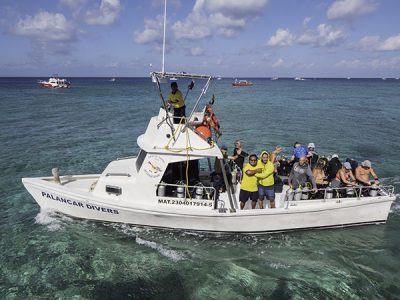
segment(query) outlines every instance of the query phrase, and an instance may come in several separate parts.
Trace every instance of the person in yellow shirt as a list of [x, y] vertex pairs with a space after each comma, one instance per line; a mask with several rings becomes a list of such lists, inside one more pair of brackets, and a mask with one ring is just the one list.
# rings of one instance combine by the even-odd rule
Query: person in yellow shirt
[[239, 197], [240, 205], [240, 209], [244, 208], [246, 202], [250, 199], [252, 200], [252, 208], [254, 209], [257, 203], [258, 197], [258, 188], [257, 184], [259, 179], [254, 175], [257, 173], [261, 173], [262, 169], [257, 164], [257, 155], [251, 154], [249, 157], [249, 163], [245, 164], [243, 170], [243, 177], [241, 183], [241, 187]]
[[[174, 110], [174, 124], [178, 124], [181, 122], [182, 116], [184, 119], [185, 115], [185, 110], [186, 106], [185, 105], [185, 100], [181, 92], [178, 88], [178, 86], [176, 82], [172, 82], [171, 85], [171, 92], [168, 98], [168, 100], [169, 104], [173, 106]], [[184, 123], [184, 120], [182, 120], [182, 123]]]
[[259, 205], [260, 209], [264, 208], [263, 204], [264, 196], [270, 201], [271, 208], [275, 208], [275, 202], [274, 179], [274, 164], [270, 160], [270, 156], [268, 152], [264, 151], [261, 154], [260, 160], [258, 163], [258, 167], [262, 168], [262, 172], [254, 175], [258, 180]]

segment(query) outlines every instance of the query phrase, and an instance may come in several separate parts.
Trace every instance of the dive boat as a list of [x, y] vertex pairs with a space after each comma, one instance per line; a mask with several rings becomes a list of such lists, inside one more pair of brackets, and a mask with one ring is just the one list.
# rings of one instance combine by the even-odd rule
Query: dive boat
[[38, 81], [39, 85], [43, 88], [70, 88], [71, 84], [70, 82], [65, 79], [61, 78], [60, 79], [57, 75], [53, 75], [55, 76], [51, 77], [46, 81], [42, 80]]
[[[276, 208], [251, 209], [249, 200], [242, 211], [239, 203], [240, 181], [236, 169], [227, 168], [226, 162], [216, 141], [216, 137], [222, 133], [213, 108], [214, 96], [207, 99], [206, 95], [212, 79], [210, 75], [205, 75], [159, 72], [152, 72], [151, 77], [157, 88], [161, 104], [158, 114], [151, 118], [145, 132], [136, 139], [140, 150], [137, 156], [117, 159], [109, 163], [102, 173], [85, 175], [61, 176], [56, 168], [52, 170], [53, 176], [22, 179], [23, 184], [42, 209], [54, 211], [77, 218], [181, 230], [228, 233], [253, 233], [276, 232], [317, 228], [328, 228], [368, 224], [385, 223], [395, 196], [393, 186], [363, 187], [340, 189], [321, 189], [313, 198], [307, 189], [293, 191], [288, 185], [277, 186], [276, 197]], [[173, 77], [178, 78], [182, 82], [195, 80], [204, 84], [190, 114], [178, 124], [173, 121], [173, 113], [169, 112], [161, 88], [160, 80]], [[220, 179], [226, 188], [221, 189], [216, 185], [217, 179], [213, 175], [213, 166], [219, 164], [221, 171]]]
[[239, 80], [235, 79], [235, 81], [231, 84], [234, 86], [252, 86], [255, 85], [251, 82], [246, 80]]

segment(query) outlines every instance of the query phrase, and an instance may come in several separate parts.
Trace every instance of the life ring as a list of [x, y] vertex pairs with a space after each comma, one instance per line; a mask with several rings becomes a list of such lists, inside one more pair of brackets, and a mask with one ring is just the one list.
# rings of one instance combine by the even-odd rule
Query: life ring
[[208, 142], [210, 142], [211, 141], [212, 133], [209, 127], [209, 126], [204, 125], [200, 125], [196, 127], [195, 132], [197, 134], [204, 140]]

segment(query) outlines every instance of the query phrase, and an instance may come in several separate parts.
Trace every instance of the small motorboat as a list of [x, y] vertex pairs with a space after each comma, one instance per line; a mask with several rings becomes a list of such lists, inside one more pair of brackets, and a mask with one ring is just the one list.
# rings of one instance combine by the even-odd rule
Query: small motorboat
[[71, 84], [70, 82], [65, 79], [61, 78], [60, 78], [56, 75], [51, 76], [47, 81], [43, 80], [38, 81], [39, 85], [43, 88], [70, 88]]
[[235, 81], [231, 84], [234, 86], [252, 86], [255, 85], [251, 82], [246, 80], [239, 80], [235, 79]]

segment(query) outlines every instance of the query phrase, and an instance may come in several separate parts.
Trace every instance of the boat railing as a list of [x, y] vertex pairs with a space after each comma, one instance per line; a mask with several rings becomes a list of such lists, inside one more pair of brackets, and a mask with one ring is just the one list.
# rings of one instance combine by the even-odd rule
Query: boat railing
[[286, 190], [285, 201], [290, 202], [294, 201], [309, 200], [325, 201], [328, 199], [351, 198], [355, 198], [360, 199], [363, 197], [368, 197], [387, 196], [391, 197], [394, 196], [394, 186], [390, 185], [362, 186], [358, 186], [332, 187], [320, 188], [314, 191], [307, 188], [294, 190], [290, 189]]
[[171, 184], [162, 182], [156, 185], [157, 191], [157, 197], [168, 197], [191, 201], [192, 200], [211, 200], [215, 201], [216, 193], [216, 189], [211, 186], [205, 186], [201, 184], [187, 186], [183, 183]]

